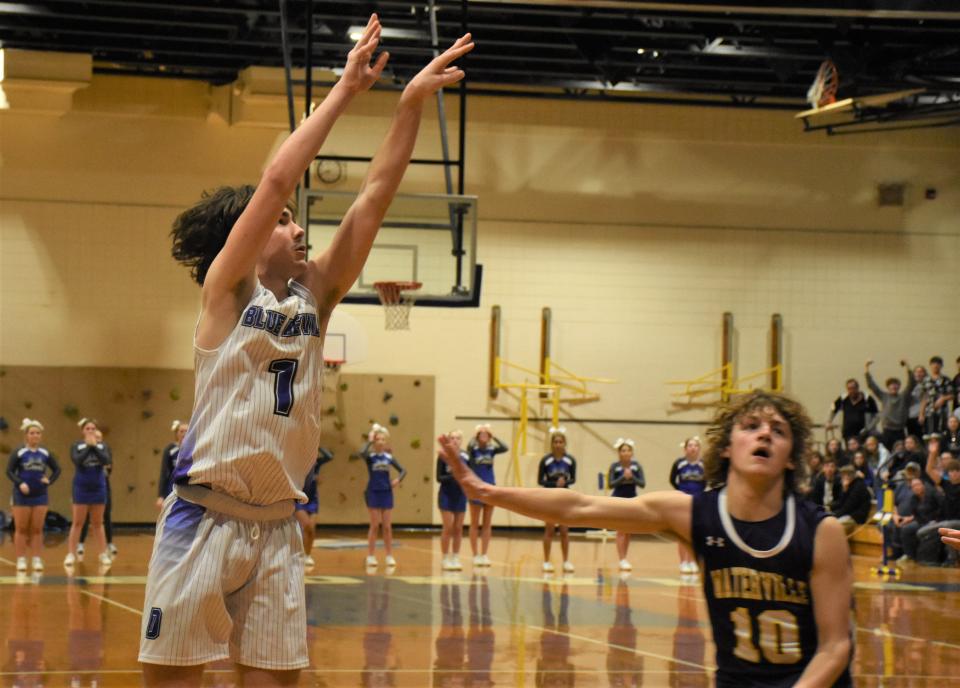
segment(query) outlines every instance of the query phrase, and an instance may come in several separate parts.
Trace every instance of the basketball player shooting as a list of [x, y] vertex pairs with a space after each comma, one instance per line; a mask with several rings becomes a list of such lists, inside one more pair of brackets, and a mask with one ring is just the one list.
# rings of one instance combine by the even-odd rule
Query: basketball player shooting
[[236, 662], [241, 685], [295, 685], [301, 668], [308, 666], [302, 540], [293, 514], [295, 501], [307, 501], [301, 487], [315, 460], [320, 434], [322, 344], [331, 312], [357, 278], [409, 162], [426, 100], [435, 92], [462, 79], [465, 73], [451, 64], [474, 48], [468, 33], [414, 77], [402, 93], [387, 135], [371, 164], [368, 175], [327, 251], [308, 261], [304, 230], [295, 223], [289, 202], [299, 180], [352, 99], [376, 83], [389, 59], [387, 52], [374, 59], [382, 28], [375, 14], [349, 55], [342, 76], [321, 104], [283, 144], [268, 165], [256, 187], [220, 188], [175, 220], [173, 253], [202, 287], [202, 308], [195, 334], [195, 406], [173, 475], [174, 491], [163, 504], [148, 575], [139, 660], [147, 686], [200, 685], [205, 663], [230, 658]]
[[584, 495], [570, 490], [504, 487], [484, 483], [461, 463], [453, 442], [445, 436], [439, 439], [445, 461], [468, 497], [544, 521], [636, 533], [671, 532], [692, 546], [702, 565], [704, 589], [716, 644], [717, 684], [720, 688], [850, 686], [852, 570], [843, 525], [795, 494], [805, 455], [812, 443], [811, 422], [801, 405], [782, 394], [758, 391], [736, 398], [720, 410], [708, 432], [709, 441], [705, 463], [707, 481], [715, 488], [696, 496], [671, 490], [652, 493], [632, 499]]

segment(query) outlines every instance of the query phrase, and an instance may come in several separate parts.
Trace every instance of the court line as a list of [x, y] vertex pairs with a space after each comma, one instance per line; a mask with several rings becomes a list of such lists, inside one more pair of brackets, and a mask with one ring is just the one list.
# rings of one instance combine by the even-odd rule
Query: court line
[[7, 564], [12, 566], [16, 566], [16, 562], [2, 557], [0, 557], [0, 563], [2, 563]]
[[856, 631], [869, 635], [887, 637], [911, 641], [920, 641], [932, 644], [946, 647], [954, 649], [960, 649], [960, 644], [956, 644], [945, 641], [940, 641], [927, 638], [922, 638], [892, 633], [879, 628], [869, 628], [857, 627]]
[[142, 611], [123, 604], [104, 596], [85, 590], [81, 590], [81, 593], [90, 596], [118, 607], [134, 613], [142, 617]]
[[[554, 634], [607, 647], [666, 661], [683, 666], [692, 667], [699, 670], [713, 672], [716, 668], [679, 659], [674, 657], [646, 651], [600, 640], [586, 636], [544, 627], [533, 624], [525, 624], [525, 627], [542, 632], [547, 631]], [[386, 594], [390, 597], [420, 604], [426, 606], [443, 608], [442, 604], [434, 604], [418, 598], [387, 592]], [[517, 624], [513, 621], [509, 622], [495, 617], [491, 614], [490, 618], [505, 626], [513, 626]]]

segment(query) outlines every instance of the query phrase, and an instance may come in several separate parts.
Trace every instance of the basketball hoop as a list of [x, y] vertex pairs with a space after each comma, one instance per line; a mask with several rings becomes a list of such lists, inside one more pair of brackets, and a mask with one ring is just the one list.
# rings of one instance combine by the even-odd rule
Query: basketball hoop
[[384, 281], [374, 283], [374, 288], [378, 291], [379, 298], [385, 309], [385, 330], [409, 330], [409, 314], [417, 296], [413, 292], [422, 288], [422, 283], [418, 282], [398, 281]]
[[340, 369], [344, 362], [345, 361], [339, 360], [324, 360], [324, 367], [326, 371], [334, 374], [339, 373]]
[[836, 97], [839, 81], [838, 71], [835, 64], [830, 60], [825, 60], [820, 67], [813, 83], [807, 93], [807, 100], [813, 108], [820, 108], [836, 102]]

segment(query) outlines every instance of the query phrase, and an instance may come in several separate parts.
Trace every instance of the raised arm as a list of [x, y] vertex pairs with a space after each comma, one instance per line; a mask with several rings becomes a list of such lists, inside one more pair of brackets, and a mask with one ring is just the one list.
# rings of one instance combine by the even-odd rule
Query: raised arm
[[942, 475], [938, 467], [940, 452], [940, 443], [939, 438], [933, 437], [928, 442], [928, 455], [925, 469], [927, 474], [933, 482], [933, 484], [939, 486], [942, 481]]
[[370, 62], [380, 38], [381, 26], [375, 13], [370, 18], [363, 34], [349, 54], [342, 76], [320, 105], [283, 143], [264, 171], [251, 199], [230, 232], [223, 248], [214, 260], [204, 280], [202, 296], [203, 307], [198, 336], [209, 326], [211, 338], [216, 339], [220, 316], [232, 327], [236, 324], [237, 311], [247, 300], [253, 288], [257, 261], [279, 221], [288, 202], [304, 172], [315, 157], [336, 121], [343, 113], [356, 94], [366, 90], [375, 83], [387, 62], [388, 54], [383, 52], [372, 66]]
[[326, 316], [347, 292], [361, 271], [383, 219], [407, 168], [416, 141], [425, 100], [440, 89], [453, 84], [464, 78], [464, 71], [449, 65], [473, 49], [470, 33], [455, 41], [452, 47], [434, 59], [408, 83], [402, 94], [391, 125], [384, 141], [374, 157], [367, 175], [355, 200], [346, 214], [329, 248], [311, 262], [308, 284]]
[[886, 392], [879, 387], [875, 381], [870, 371], [870, 367], [874, 361], [868, 359], [865, 364], [865, 379], [869, 389], [882, 401], [886, 398]]
[[495, 486], [484, 482], [460, 463], [453, 442], [443, 435], [439, 440], [443, 457], [468, 498], [511, 510], [517, 513], [550, 523], [560, 523], [573, 526], [588, 526], [634, 533], [646, 533], [671, 531], [687, 542], [690, 538], [692, 499], [689, 495], [676, 492], [656, 492], [637, 499], [587, 496], [571, 490], [540, 488], [515, 488]]
[[509, 451], [509, 447], [497, 437], [492, 437], [491, 440], [494, 446], [494, 450], [493, 451], [494, 455], [505, 453]]
[[850, 661], [850, 620], [852, 592], [852, 574], [849, 551], [843, 527], [835, 518], [826, 518], [817, 527], [814, 544], [814, 562], [810, 580], [814, 614], [817, 630], [817, 650], [796, 684], [796, 688], [827, 686], [833, 685]]

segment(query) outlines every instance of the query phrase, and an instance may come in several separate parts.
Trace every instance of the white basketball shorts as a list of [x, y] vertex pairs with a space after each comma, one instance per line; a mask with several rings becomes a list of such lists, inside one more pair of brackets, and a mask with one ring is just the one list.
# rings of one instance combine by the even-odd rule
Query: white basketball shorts
[[197, 665], [228, 658], [244, 666], [272, 670], [290, 670], [308, 667], [302, 536], [293, 516], [270, 520], [247, 520], [195, 504], [172, 493], [165, 501], [159, 522], [147, 579], [139, 658], [142, 663], [182, 666]]

